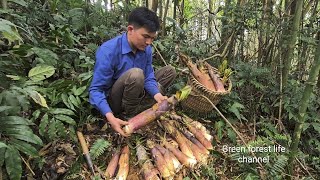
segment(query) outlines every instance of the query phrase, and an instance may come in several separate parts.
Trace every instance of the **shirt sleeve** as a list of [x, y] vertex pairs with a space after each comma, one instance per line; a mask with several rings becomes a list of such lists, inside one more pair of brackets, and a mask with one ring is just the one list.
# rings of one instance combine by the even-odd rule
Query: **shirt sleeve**
[[100, 111], [104, 117], [106, 113], [111, 112], [111, 109], [107, 101], [107, 95], [112, 83], [112, 79], [114, 72], [111, 59], [107, 54], [108, 53], [103, 51], [105, 51], [105, 49], [99, 48], [96, 54], [96, 61], [94, 69], [93, 77], [89, 90], [89, 100], [92, 105]]
[[160, 92], [158, 88], [158, 87], [154, 73], [154, 71], [152, 65], [152, 51], [150, 46], [146, 51], [147, 61], [145, 73], [145, 89], [152, 97], [156, 94]]

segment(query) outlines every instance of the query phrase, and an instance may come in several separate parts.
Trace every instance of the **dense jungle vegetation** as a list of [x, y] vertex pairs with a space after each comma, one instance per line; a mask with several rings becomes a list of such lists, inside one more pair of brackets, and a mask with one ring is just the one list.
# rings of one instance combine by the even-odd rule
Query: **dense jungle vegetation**
[[[217, 111], [200, 115], [184, 112], [191, 116], [202, 120], [213, 135], [215, 150], [211, 151], [212, 161], [194, 171], [184, 172], [184, 179], [318, 179], [320, 175], [320, 10], [319, 0], [265, 0], [261, 1], [247, 0], [139, 0], [132, 1], [125, 0], [1, 0], [0, 21], [0, 179], [74, 179], [103, 178], [97, 174], [92, 175], [86, 166], [76, 134], [76, 130], [82, 129], [90, 146], [90, 154], [97, 169], [103, 173], [112, 151], [122, 139], [112, 131], [104, 119], [88, 102], [88, 87], [91, 81], [95, 58], [95, 51], [105, 41], [126, 31], [126, 16], [135, 7], [146, 6], [155, 11], [161, 19], [161, 30], [153, 44], [155, 69], [170, 63], [180, 73], [169, 92], [173, 93], [187, 84], [188, 74], [186, 66], [179, 61], [177, 54], [177, 48], [191, 57], [195, 62], [205, 60], [216, 68], [226, 59], [233, 72], [231, 76], [232, 90], [217, 106], [226, 119], [221, 117]], [[244, 142], [250, 147], [265, 147], [282, 146], [286, 150], [275, 152], [268, 151], [255, 153], [257, 156], [268, 157], [269, 161], [265, 163], [244, 163], [239, 161], [239, 157], [250, 156], [249, 152], [226, 152], [223, 148], [244, 146]], [[231, 123], [238, 133], [236, 133], [226, 121]]]

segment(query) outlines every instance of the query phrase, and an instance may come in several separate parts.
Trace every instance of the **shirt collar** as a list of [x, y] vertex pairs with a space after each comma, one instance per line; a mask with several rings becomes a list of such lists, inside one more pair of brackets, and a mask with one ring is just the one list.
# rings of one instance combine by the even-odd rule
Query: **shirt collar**
[[127, 33], [124, 33], [122, 36], [122, 40], [121, 38], [122, 44], [122, 54], [126, 54], [130, 52], [132, 52], [132, 50], [129, 44], [127, 37]]

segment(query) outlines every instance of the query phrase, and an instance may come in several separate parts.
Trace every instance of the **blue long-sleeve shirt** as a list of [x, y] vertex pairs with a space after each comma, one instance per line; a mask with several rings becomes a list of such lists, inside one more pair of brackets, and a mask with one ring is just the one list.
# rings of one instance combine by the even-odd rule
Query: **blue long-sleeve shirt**
[[111, 109], [107, 100], [109, 92], [117, 79], [125, 72], [131, 68], [137, 67], [143, 70], [145, 78], [144, 85], [145, 90], [149, 93], [152, 97], [159, 92], [152, 65], [152, 50], [150, 45], [146, 47], [145, 51], [137, 50], [134, 55], [127, 39], [127, 35], [125, 32], [124, 34], [116, 37], [110, 40], [103, 43], [98, 49], [96, 53], [96, 60], [94, 69], [93, 78], [89, 90], [89, 99], [91, 104], [96, 108], [104, 115], [109, 112], [111, 112]]

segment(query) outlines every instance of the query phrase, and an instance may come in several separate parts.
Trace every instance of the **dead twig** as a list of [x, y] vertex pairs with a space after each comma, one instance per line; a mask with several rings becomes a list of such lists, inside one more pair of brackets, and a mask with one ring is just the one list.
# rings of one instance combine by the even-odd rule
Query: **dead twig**
[[300, 165], [308, 174], [311, 178], [315, 180], [315, 179], [308, 170], [301, 162], [297, 157], [295, 158], [296, 160]]
[[31, 168], [29, 164], [29, 162], [28, 164], [22, 156], [20, 156], [26, 166], [32, 174], [34, 177], [35, 175], [35, 174], [33, 170]]
[[154, 47], [156, 51], [159, 55], [164, 64], [167, 66], [167, 64], [160, 52], [154, 44], [153, 47]]

